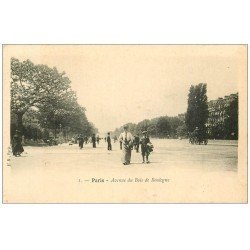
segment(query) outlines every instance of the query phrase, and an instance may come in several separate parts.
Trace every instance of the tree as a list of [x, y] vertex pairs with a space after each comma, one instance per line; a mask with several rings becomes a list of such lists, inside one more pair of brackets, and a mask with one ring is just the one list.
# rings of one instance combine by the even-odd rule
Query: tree
[[188, 98], [188, 106], [185, 121], [187, 128], [188, 132], [193, 132], [196, 127], [197, 127], [203, 132], [203, 136], [206, 132], [206, 125], [209, 113], [208, 110], [207, 97], [206, 92], [207, 94], [207, 85], [203, 83], [200, 83], [200, 84], [193, 86], [193, 84], [190, 88]]
[[176, 133], [178, 137], [186, 137], [187, 135], [187, 129], [185, 124], [178, 126], [176, 130]]
[[168, 119], [170, 126], [170, 131], [169, 133], [171, 137], [176, 137], [177, 135], [177, 128], [180, 126], [184, 124], [184, 122], [179, 119], [181, 118], [177, 117], [168, 117]]
[[70, 81], [63, 71], [61, 74], [56, 68], [50, 68], [46, 65], [36, 65], [28, 60], [21, 62], [17, 59], [13, 58], [11, 60], [11, 130], [13, 131], [17, 128], [22, 131], [26, 138], [34, 139], [49, 135], [53, 131], [55, 137], [59, 130], [66, 139], [69, 134], [83, 133], [88, 136], [98, 131], [92, 123], [88, 122], [85, 112], [85, 109], [78, 104], [76, 94], [71, 88]]
[[148, 130], [148, 129], [150, 125], [150, 120], [146, 119], [142, 121], [137, 124], [137, 129], [135, 130], [139, 133], [143, 132], [144, 131]]
[[165, 137], [169, 137], [171, 128], [168, 117], [160, 117], [157, 122], [156, 127], [156, 132], [158, 136], [159, 137], [163, 138]]
[[90, 135], [95, 129], [88, 121], [85, 112], [85, 108], [81, 107], [77, 102], [76, 94], [72, 91], [68, 91], [63, 95], [59, 96], [55, 96], [44, 105], [42, 104], [39, 105], [39, 119], [40, 125], [41, 123], [44, 128], [51, 129], [56, 137], [57, 131], [62, 130], [60, 131], [64, 133], [65, 137], [67, 133], [81, 133], [86, 135]]
[[231, 139], [238, 139], [238, 95], [236, 98], [232, 100], [228, 106], [227, 106], [225, 111], [226, 115], [226, 118], [224, 122], [225, 132], [225, 134], [226, 138]]
[[23, 122], [22, 124], [23, 115], [32, 107], [36, 107], [42, 104], [46, 103], [52, 98], [65, 94], [70, 87], [70, 80], [66, 77], [64, 72], [59, 73], [56, 68], [50, 68], [46, 65], [35, 65], [29, 60], [21, 62], [17, 59], [13, 58], [11, 60], [11, 112], [17, 116], [17, 125], [20, 130], [24, 129], [23, 128]]

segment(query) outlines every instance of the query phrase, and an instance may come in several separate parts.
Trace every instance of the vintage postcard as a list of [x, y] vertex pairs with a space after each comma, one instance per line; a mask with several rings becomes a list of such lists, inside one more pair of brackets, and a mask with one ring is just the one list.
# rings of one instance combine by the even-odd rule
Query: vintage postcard
[[247, 45], [3, 45], [3, 195], [2, 203], [247, 203]]

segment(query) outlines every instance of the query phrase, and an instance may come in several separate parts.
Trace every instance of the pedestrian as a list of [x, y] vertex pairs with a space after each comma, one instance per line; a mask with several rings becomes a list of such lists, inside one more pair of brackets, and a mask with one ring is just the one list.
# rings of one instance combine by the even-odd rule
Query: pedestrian
[[88, 137], [86, 135], [84, 138], [85, 144], [89, 143], [88, 142]]
[[69, 142], [69, 145], [73, 145], [75, 140], [75, 138], [73, 136]]
[[122, 142], [122, 161], [124, 165], [129, 165], [131, 161], [131, 153], [133, 146], [133, 138], [132, 134], [128, 131], [128, 126], [126, 125], [122, 128], [124, 128], [124, 132], [120, 134], [119, 139], [120, 142]]
[[138, 154], [139, 152], [139, 148], [140, 140], [138, 132], [134, 138], [134, 149], [135, 149]]
[[97, 144], [99, 144], [100, 139], [98, 134], [96, 138]]
[[83, 147], [84, 139], [81, 133], [78, 138], [79, 146], [80, 149], [84, 148]]
[[151, 151], [152, 153], [152, 149], [153, 147], [148, 136], [147, 131], [144, 131], [142, 132], [143, 136], [140, 141], [141, 147], [141, 152], [143, 160], [142, 163], [145, 163], [145, 155], [146, 157], [146, 163], [149, 163], [149, 155]]
[[108, 146], [108, 150], [110, 150], [111, 152], [112, 148], [111, 141], [110, 132], [108, 132], [107, 139]]
[[21, 132], [18, 130], [16, 130], [14, 137], [13, 135], [12, 146], [12, 151], [14, 156], [21, 156], [21, 154], [24, 150], [22, 144], [22, 139]]
[[193, 132], [194, 137], [195, 139], [195, 143], [198, 144], [199, 143], [200, 145], [201, 141], [201, 132], [199, 128], [200, 127], [196, 127], [194, 131]]
[[92, 142], [93, 148], [96, 148], [96, 139], [95, 134], [93, 134], [91, 140], [92, 138]]

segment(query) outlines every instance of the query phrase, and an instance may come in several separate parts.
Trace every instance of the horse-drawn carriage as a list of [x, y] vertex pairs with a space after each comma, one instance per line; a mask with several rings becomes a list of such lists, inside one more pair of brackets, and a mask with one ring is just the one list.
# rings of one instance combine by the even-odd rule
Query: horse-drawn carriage
[[195, 130], [195, 131], [189, 134], [189, 143], [194, 144], [200, 144], [198, 145], [202, 144], [207, 145], [208, 141], [206, 134], [207, 133], [202, 133], [199, 131]]

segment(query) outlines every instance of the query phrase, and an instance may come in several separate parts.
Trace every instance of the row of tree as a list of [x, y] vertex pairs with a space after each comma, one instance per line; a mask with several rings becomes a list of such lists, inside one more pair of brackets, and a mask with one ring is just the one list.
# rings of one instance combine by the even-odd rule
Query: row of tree
[[55, 67], [51, 68], [46, 65], [36, 65], [29, 60], [24, 61], [22, 62], [15, 58], [11, 58], [11, 137], [14, 134], [16, 129], [20, 130], [25, 137], [29, 139], [46, 139], [52, 133], [56, 138], [59, 133], [66, 137], [81, 133], [89, 136], [97, 131], [93, 124], [88, 121], [85, 113], [85, 109], [78, 104], [76, 94], [71, 88], [71, 82], [64, 72], [59, 72]]
[[[184, 120], [179, 117], [174, 117], [163, 116], [151, 119], [146, 119], [136, 124], [135, 123], [131, 123], [125, 124], [129, 126], [130, 131], [133, 135], [140, 134], [145, 130], [149, 132], [151, 137], [164, 138], [170, 138], [185, 137], [187, 133], [186, 126]], [[123, 126], [119, 128], [118, 128], [114, 131], [114, 135], [119, 136], [119, 135], [123, 130]]]
[[[199, 129], [199, 133], [203, 138], [218, 139], [238, 139], [238, 98], [236, 98], [230, 102], [230, 103], [225, 109], [223, 122], [211, 124], [208, 123], [209, 114], [207, 96], [207, 86], [204, 82], [197, 85], [191, 85], [188, 96], [188, 105], [184, 120], [182, 116], [174, 117], [162, 116], [149, 120], [147, 119], [142, 121], [137, 124], [133, 123], [128, 123], [130, 130], [133, 134], [139, 134], [146, 129], [150, 134], [150, 136], [160, 138], [168, 138], [189, 137], [192, 132], [197, 128]], [[123, 130], [123, 126], [117, 129], [113, 132], [117, 137]]]

